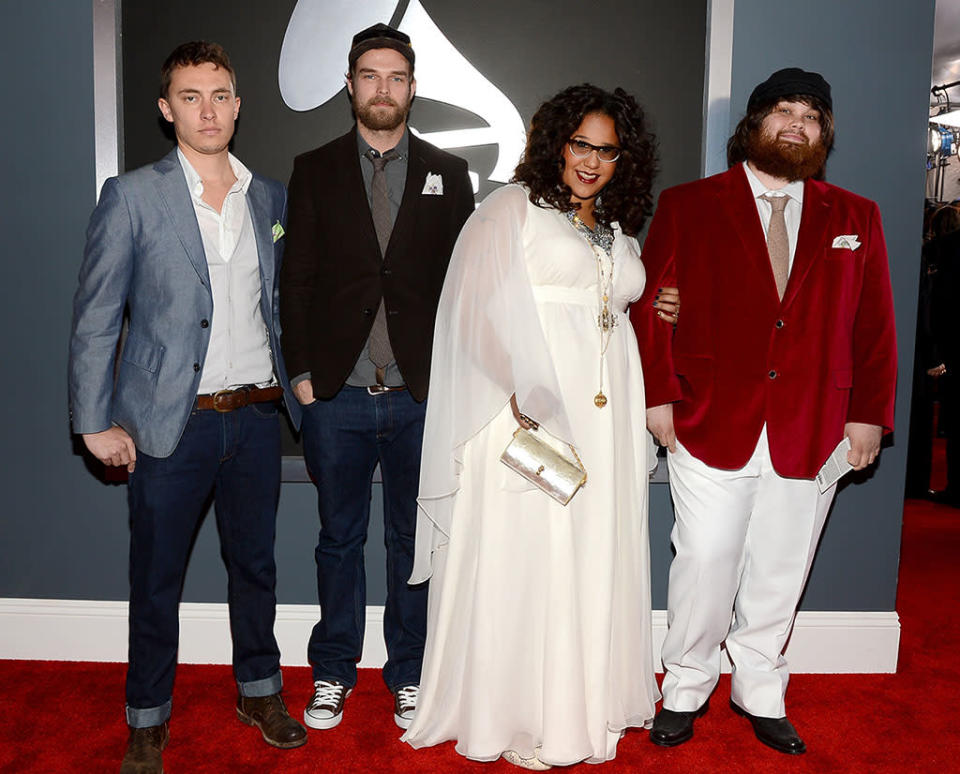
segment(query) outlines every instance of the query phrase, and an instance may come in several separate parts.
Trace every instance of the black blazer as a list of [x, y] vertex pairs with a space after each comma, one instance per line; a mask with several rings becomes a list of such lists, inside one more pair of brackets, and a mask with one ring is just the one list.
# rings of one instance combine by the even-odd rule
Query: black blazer
[[[350, 374], [369, 335], [381, 299], [385, 299], [389, 335], [396, 362], [415, 400], [426, 398], [436, 308], [451, 252], [461, 227], [475, 206], [465, 161], [410, 135], [408, 169], [404, 193], [385, 256], [381, 256], [361, 173], [355, 126], [349, 133], [295, 159], [290, 185], [285, 255], [280, 277], [281, 345], [290, 378], [310, 370], [315, 397], [330, 398], [339, 391]], [[422, 194], [428, 173], [442, 175], [443, 195]]]

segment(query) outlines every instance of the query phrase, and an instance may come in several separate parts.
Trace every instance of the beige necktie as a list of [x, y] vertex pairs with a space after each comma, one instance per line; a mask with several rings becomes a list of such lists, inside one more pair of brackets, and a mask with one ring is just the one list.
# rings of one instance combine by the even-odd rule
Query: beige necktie
[[[372, 148], [367, 154], [373, 164], [374, 171], [371, 186], [371, 211], [382, 257], [385, 256], [393, 226], [385, 172], [386, 163], [400, 156], [394, 149], [377, 156]], [[382, 300], [376, 315], [370, 335], [369, 344], [369, 358], [376, 367], [376, 376], [378, 385], [383, 383], [385, 367], [394, 360], [388, 332], [385, 309], [385, 301]]]
[[773, 207], [767, 233], [767, 247], [773, 273], [775, 280], [779, 298], [782, 300], [789, 272], [789, 243], [784, 214], [790, 196], [773, 196], [765, 193], [761, 198], [768, 202]]

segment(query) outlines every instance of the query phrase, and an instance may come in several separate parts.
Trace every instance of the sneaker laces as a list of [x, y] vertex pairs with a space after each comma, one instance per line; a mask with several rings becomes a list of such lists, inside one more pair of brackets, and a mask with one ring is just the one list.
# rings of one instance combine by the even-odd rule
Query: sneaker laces
[[327, 706], [337, 706], [345, 689], [344, 685], [339, 683], [321, 680], [314, 681], [315, 692], [312, 700], [309, 709], [317, 709]]
[[420, 689], [420, 685], [409, 685], [398, 689], [396, 693], [398, 705], [401, 712], [409, 710], [415, 710], [416, 708]]

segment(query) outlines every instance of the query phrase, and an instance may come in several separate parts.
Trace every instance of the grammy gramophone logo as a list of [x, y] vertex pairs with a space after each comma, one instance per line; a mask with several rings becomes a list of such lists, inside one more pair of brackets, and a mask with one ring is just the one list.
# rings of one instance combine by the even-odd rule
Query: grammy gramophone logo
[[[479, 72], [452, 44], [429, 16], [419, 0], [302, 0], [298, 0], [287, 27], [279, 60], [279, 86], [284, 101], [292, 110], [307, 111], [325, 104], [341, 91], [350, 42], [356, 31], [379, 22], [392, 23], [410, 36], [416, 51], [417, 97], [456, 106], [477, 116], [487, 126], [422, 132], [411, 122], [411, 131], [440, 148], [459, 149], [481, 146], [497, 146], [496, 162], [486, 178], [493, 183], [506, 183], [522, 153], [525, 140], [524, 124], [517, 109], [505, 95]], [[479, 174], [470, 170], [475, 192], [479, 189]]]

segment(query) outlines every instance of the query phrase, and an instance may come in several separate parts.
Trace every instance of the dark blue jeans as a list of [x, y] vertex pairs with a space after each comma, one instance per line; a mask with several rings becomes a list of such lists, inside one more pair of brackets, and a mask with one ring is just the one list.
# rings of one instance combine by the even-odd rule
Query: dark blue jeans
[[129, 480], [129, 502], [131, 515], [129, 649], [126, 695], [128, 724], [137, 728], [157, 725], [169, 718], [179, 636], [178, 607], [193, 537], [212, 492], [221, 546], [228, 576], [228, 598], [233, 647], [234, 673], [242, 696], [264, 696], [280, 691], [279, 651], [273, 632], [276, 604], [274, 547], [276, 514], [280, 485], [280, 431], [277, 405], [264, 402], [223, 414], [210, 410], [192, 412], [176, 450], [168, 458], [155, 458], [138, 451], [136, 468]]
[[345, 387], [334, 398], [305, 405], [301, 431], [306, 464], [317, 486], [320, 530], [316, 552], [318, 592], [322, 615], [312, 632], [307, 652], [315, 680], [332, 679], [353, 687], [357, 678], [356, 664], [362, 653], [366, 607], [364, 559], [363, 555], [369, 521], [372, 474], [379, 461], [383, 485], [385, 543], [387, 552], [387, 595], [383, 625], [388, 657], [382, 675], [389, 689], [419, 682], [426, 628], [427, 584], [408, 585], [413, 562], [420, 456], [426, 404], [415, 402], [407, 390], [371, 396], [365, 388]]

